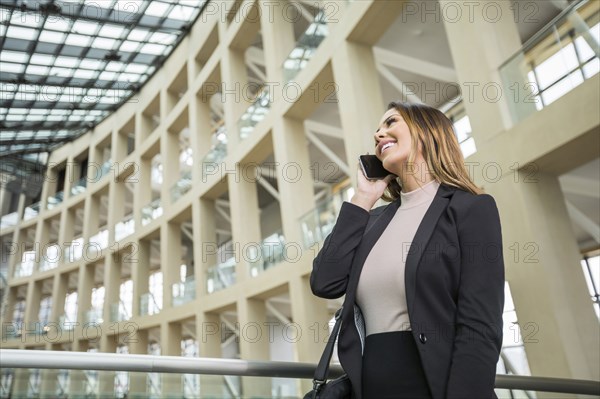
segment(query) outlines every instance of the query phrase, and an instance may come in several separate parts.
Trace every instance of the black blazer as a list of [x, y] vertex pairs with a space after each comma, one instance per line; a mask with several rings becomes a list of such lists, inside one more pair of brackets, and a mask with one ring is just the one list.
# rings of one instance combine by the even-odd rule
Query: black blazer
[[[500, 219], [494, 198], [488, 194], [478, 195], [441, 183], [431, 204], [418, 228], [406, 258], [405, 279], [407, 303], [412, 332], [419, 351], [424, 370], [433, 398], [471, 398], [476, 399], [497, 398], [494, 392], [496, 369], [503, 339], [504, 268]], [[343, 202], [335, 225], [314, 260], [310, 281], [312, 291], [316, 296], [332, 299], [346, 295], [342, 312], [342, 324], [338, 339], [338, 355], [342, 366], [351, 379], [355, 398], [361, 399], [362, 348], [364, 344], [364, 326], [360, 325], [361, 317], [360, 310], [355, 303], [355, 295], [361, 269], [368, 254], [400, 206], [400, 198], [392, 202], [369, 211], [349, 202]], [[401, 255], [402, 247], [400, 242], [398, 247], [390, 249], [390, 256]]]

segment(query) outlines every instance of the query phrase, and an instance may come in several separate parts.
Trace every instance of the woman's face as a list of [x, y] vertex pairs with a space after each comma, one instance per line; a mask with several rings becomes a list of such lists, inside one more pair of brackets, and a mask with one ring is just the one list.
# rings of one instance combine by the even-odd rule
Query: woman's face
[[411, 137], [408, 125], [396, 109], [392, 108], [383, 115], [377, 130], [374, 135], [375, 143], [375, 155], [382, 161], [384, 168], [400, 177], [402, 166], [407, 160], [411, 150]]

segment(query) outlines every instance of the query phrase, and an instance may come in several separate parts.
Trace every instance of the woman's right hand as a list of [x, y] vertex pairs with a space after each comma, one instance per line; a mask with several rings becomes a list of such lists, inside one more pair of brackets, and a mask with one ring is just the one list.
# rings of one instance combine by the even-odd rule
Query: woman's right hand
[[393, 179], [397, 176], [391, 173], [383, 179], [375, 180], [368, 180], [364, 175], [358, 162], [357, 179], [357, 189], [350, 202], [365, 209], [369, 212], [382, 195], [386, 188]]

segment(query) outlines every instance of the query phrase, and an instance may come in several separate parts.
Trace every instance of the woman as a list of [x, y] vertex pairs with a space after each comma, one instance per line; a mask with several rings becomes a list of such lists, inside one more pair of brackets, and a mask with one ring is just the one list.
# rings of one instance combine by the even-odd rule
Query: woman
[[[340, 362], [352, 382], [353, 397], [359, 399], [414, 398], [496, 398], [494, 391], [495, 373], [502, 342], [502, 317], [504, 301], [504, 269], [500, 220], [495, 200], [473, 184], [465, 168], [462, 154], [449, 119], [438, 110], [425, 105], [392, 102], [383, 116], [374, 136], [375, 154], [391, 174], [382, 180], [368, 181], [359, 169], [357, 189], [350, 202], [343, 203], [334, 227], [314, 260], [310, 281], [313, 293], [320, 297], [332, 299], [345, 295], [341, 327], [337, 343]], [[390, 204], [371, 209], [380, 197]]]

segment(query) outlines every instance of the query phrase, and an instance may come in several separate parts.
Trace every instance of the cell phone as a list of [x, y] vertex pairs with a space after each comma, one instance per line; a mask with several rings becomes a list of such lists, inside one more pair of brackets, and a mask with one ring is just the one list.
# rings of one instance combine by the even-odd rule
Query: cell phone
[[359, 160], [363, 173], [367, 179], [372, 180], [377, 180], [382, 179], [392, 173], [384, 168], [382, 162], [378, 159], [376, 155], [360, 155]]

